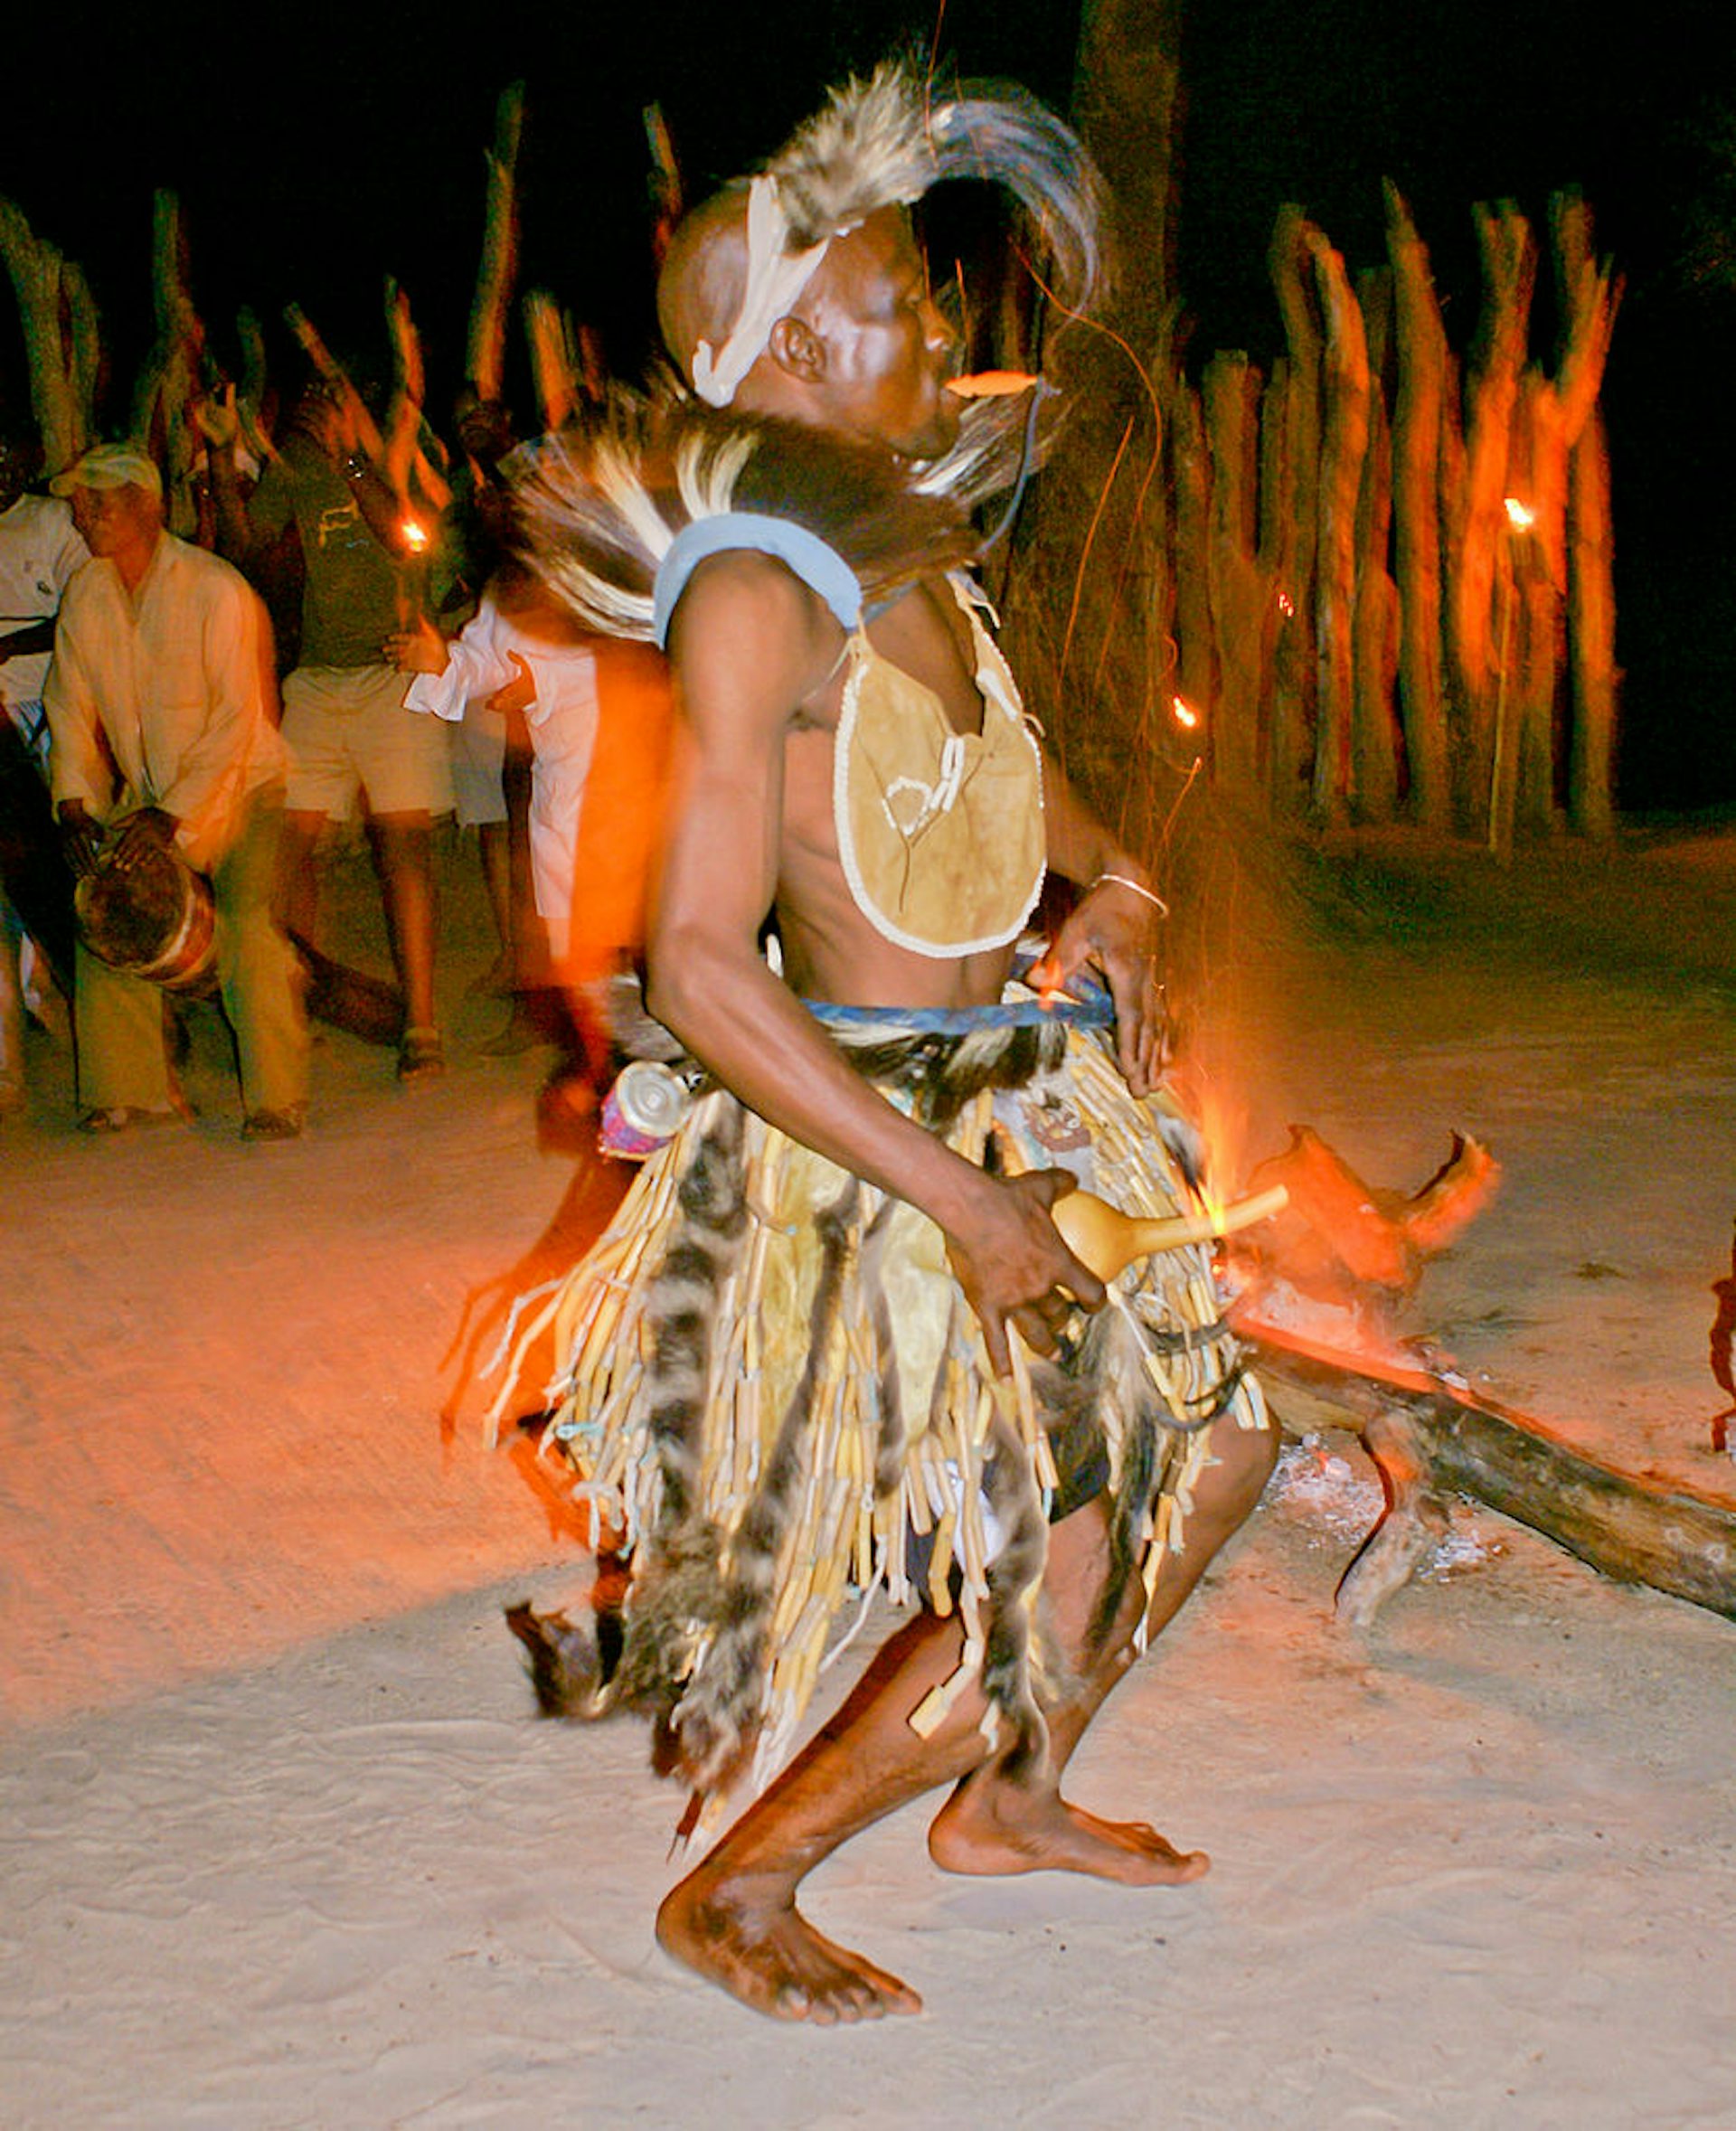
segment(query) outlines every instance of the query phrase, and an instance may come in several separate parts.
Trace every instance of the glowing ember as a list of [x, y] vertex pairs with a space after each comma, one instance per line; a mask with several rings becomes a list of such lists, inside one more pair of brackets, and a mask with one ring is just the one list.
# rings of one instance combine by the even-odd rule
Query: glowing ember
[[1294, 618], [1296, 610], [1294, 602], [1288, 592], [1280, 588], [1276, 594], [1276, 603], [1280, 613], [1287, 618]]
[[1509, 496], [1504, 499], [1505, 512], [1512, 528], [1514, 532], [1524, 532], [1530, 530], [1535, 523], [1535, 513], [1517, 498]]
[[1172, 713], [1177, 724], [1189, 731], [1197, 729], [1200, 723], [1200, 715], [1181, 695], [1174, 695], [1172, 699]]
[[428, 531], [420, 522], [412, 518], [406, 518], [399, 528], [406, 548], [411, 555], [420, 555], [428, 549], [429, 538]]

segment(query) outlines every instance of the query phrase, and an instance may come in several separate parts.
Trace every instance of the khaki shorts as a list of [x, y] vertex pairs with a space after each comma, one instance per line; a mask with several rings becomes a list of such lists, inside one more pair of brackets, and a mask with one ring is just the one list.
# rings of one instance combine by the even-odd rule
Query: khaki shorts
[[286, 809], [345, 818], [360, 791], [373, 815], [450, 812], [453, 803], [448, 734], [442, 721], [408, 712], [403, 705], [410, 677], [386, 665], [357, 667], [300, 666], [287, 676], [283, 688], [283, 737], [291, 758], [285, 798]]
[[480, 700], [467, 703], [462, 721], [448, 727], [454, 797], [458, 823], [463, 827], [504, 824], [509, 819], [503, 778], [505, 750], [505, 719], [501, 713], [487, 710]]

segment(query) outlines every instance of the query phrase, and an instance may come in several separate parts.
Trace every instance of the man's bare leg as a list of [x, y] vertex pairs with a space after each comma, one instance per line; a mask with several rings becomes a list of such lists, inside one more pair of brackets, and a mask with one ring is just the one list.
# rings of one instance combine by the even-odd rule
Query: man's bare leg
[[438, 1026], [434, 980], [436, 919], [431, 842], [431, 816], [426, 812], [381, 813], [369, 820], [369, 838], [375, 871], [381, 885], [393, 962], [404, 996], [406, 1029], [431, 1030]]
[[275, 910], [282, 929], [316, 947], [320, 888], [316, 844], [327, 819], [323, 813], [300, 809], [285, 812], [279, 838]]
[[[929, 1829], [929, 1848], [935, 1862], [948, 1871], [969, 1874], [1005, 1874], [1050, 1869], [1075, 1870], [1135, 1885], [1173, 1884], [1202, 1876], [1210, 1867], [1204, 1852], [1181, 1853], [1146, 1823], [1109, 1823], [1071, 1804], [1061, 1796], [1060, 1777], [1094, 1715], [1137, 1658], [1135, 1634], [1145, 1602], [1143, 1586], [1134, 1578], [1107, 1636], [1095, 1642], [1090, 1633], [1106, 1561], [1104, 1506], [1094, 1502], [1052, 1531], [1045, 1588], [1055, 1640], [1073, 1665], [1073, 1682], [1047, 1711], [1050, 1752], [1044, 1779], [1033, 1783], [1009, 1779], [998, 1762], [988, 1759], [964, 1777]], [[1175, 1615], [1209, 1563], [1258, 1504], [1278, 1447], [1276, 1429], [1243, 1430], [1226, 1417], [1212, 1429], [1211, 1463], [1195, 1484], [1183, 1551], [1168, 1552], [1160, 1567], [1146, 1617], [1147, 1638], [1156, 1636]]]
[[986, 1750], [976, 1721], [981, 1706], [955, 1710], [933, 1737], [924, 1740], [910, 1729], [909, 1718], [928, 1691], [951, 1676], [963, 1652], [958, 1622], [925, 1614], [910, 1622], [880, 1651], [844, 1706], [661, 1905], [656, 1931], [665, 1949], [759, 2012], [832, 2024], [920, 2010], [920, 2000], [898, 1979], [816, 1933], [795, 1907], [796, 1891], [806, 1875], [849, 1838], [934, 1786], [958, 1780]]
[[478, 825], [478, 861], [487, 901], [497, 940], [497, 952], [487, 969], [472, 988], [493, 995], [513, 992], [518, 980], [514, 919], [511, 834], [508, 822], [484, 822]]
[[[959, 1623], [921, 1615], [886, 1644], [842, 1709], [662, 1905], [656, 1929], [665, 1949], [754, 2008], [776, 2017], [838, 2023], [918, 2010], [920, 2001], [901, 1981], [816, 1933], [796, 1907], [796, 1893], [806, 1874], [854, 1834], [935, 1786], [958, 1785], [930, 1834], [930, 1851], [947, 1869], [977, 1873], [1066, 1868], [1134, 1884], [1178, 1883], [1206, 1870], [1203, 1857], [1180, 1853], [1144, 1824], [1113, 1824], [1082, 1813], [1060, 1798], [1057, 1776], [1101, 1702], [1129, 1665], [1142, 1595], [1137, 1584], [1107, 1640], [1093, 1648], [1088, 1633], [1105, 1571], [1104, 1514], [1090, 1504], [1052, 1531], [1045, 1586], [1074, 1679], [1050, 1713], [1052, 1767], [1019, 1782], [988, 1761], [979, 1694], [965, 1693], [927, 1740], [911, 1730], [909, 1718], [930, 1689], [951, 1676], [963, 1655]], [[1232, 1429], [1226, 1466], [1198, 1490], [1186, 1554], [1165, 1563], [1152, 1607], [1154, 1632], [1175, 1613], [1215, 1550], [1257, 1500], [1270, 1464], [1272, 1439]]]

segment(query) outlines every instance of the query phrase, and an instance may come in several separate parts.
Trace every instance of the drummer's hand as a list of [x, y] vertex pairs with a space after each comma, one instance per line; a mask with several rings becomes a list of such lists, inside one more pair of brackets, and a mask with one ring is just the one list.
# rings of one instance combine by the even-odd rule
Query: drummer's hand
[[61, 850], [71, 871], [76, 879], [86, 879], [96, 872], [104, 832], [80, 799], [61, 802], [58, 811]]
[[179, 825], [175, 817], [158, 807], [146, 807], [130, 816], [120, 832], [112, 863], [118, 872], [128, 872], [155, 850], [172, 845]]

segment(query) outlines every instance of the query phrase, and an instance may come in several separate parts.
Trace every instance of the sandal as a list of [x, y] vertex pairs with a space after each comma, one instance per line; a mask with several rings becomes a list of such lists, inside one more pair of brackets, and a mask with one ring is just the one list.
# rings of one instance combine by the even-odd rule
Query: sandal
[[435, 1028], [407, 1028], [400, 1043], [396, 1070], [398, 1080], [405, 1084], [440, 1077], [446, 1069], [441, 1032]]

